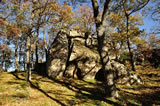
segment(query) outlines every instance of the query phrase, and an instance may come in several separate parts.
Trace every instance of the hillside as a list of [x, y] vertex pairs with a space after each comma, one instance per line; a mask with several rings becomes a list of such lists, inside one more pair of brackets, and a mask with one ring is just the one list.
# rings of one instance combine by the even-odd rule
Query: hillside
[[0, 105], [5, 106], [53, 106], [66, 105], [89, 106], [100, 105], [98, 106], [115, 105], [160, 105], [160, 69], [153, 69], [148, 65], [144, 66], [138, 66], [138, 71], [136, 74], [140, 75], [144, 81], [144, 85], [134, 85], [130, 87], [131, 86], [118, 85], [118, 86], [120, 90], [120, 97], [117, 99], [110, 98], [104, 97], [103, 92], [102, 86], [101, 82], [97, 82], [93, 80], [85, 80], [67, 79], [63, 78], [59, 79], [53, 79], [37, 75], [38, 74], [32, 74], [32, 80], [29, 84], [25, 80], [25, 74], [24, 72], [14, 73], [1, 73], [0, 76]]

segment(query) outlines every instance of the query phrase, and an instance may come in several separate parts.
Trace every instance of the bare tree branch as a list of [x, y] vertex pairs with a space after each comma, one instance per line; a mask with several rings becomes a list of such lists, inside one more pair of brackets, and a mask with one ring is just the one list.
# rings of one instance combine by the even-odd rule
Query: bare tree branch
[[98, 1], [96, 0], [92, 0], [92, 5], [94, 13], [95, 22], [98, 23], [99, 23], [100, 19], [99, 21], [99, 10]]
[[102, 21], [102, 23], [105, 22], [107, 14], [108, 6], [111, 0], [106, 0], [104, 4], [104, 7], [102, 17], [101, 23]]

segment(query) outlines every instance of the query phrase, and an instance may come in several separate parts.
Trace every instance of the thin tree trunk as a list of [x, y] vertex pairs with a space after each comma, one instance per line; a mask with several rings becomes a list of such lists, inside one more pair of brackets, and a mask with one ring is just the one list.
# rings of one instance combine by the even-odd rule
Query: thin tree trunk
[[45, 27], [43, 25], [43, 40], [45, 47], [44, 45], [45, 54], [46, 62], [47, 60], [48, 56], [47, 58], [48, 53], [47, 48], [47, 44], [45, 36]]
[[2, 51], [2, 72], [4, 72], [3, 67], [4, 69], [4, 64], [5, 60], [4, 55], [4, 51]]
[[7, 72], [7, 57], [6, 59], [7, 56], [5, 52], [4, 57], [4, 61], [5, 65], [4, 68], [4, 72]]
[[129, 30], [129, 16], [126, 12], [126, 18], [127, 18], [126, 22], [127, 28], [127, 44], [129, 52], [130, 57], [130, 61], [132, 68], [133, 71], [137, 71], [136, 70], [134, 62], [133, 53], [131, 49], [130, 39], [128, 34]]
[[1, 54], [0, 60], [0, 64], [1, 62], [0, 67], [0, 72], [3, 72], [3, 66], [2, 62], [3, 60], [3, 56]]
[[34, 58], [34, 52], [31, 52], [31, 69], [34, 69], [35, 68], [34, 65], [35, 64], [33, 60]]
[[22, 44], [20, 44], [19, 49], [19, 63], [20, 67], [22, 64], [21, 63], [22, 51]]
[[43, 25], [43, 41], [46, 45], [45, 34], [45, 27]]
[[23, 66], [25, 72], [26, 70], [26, 65], [25, 56], [25, 52], [23, 50]]
[[[123, 4], [123, 6], [125, 13], [126, 18], [127, 32], [127, 44], [130, 56], [130, 61], [132, 68], [133, 71], [137, 71], [136, 70], [134, 62], [133, 53], [131, 49], [131, 45], [130, 42], [131, 42], [128, 34], [129, 30], [129, 16], [134, 13], [140, 10], [146, 6], [149, 2], [151, 0], [148, 0], [144, 2], [139, 4], [139, 5], [135, 7], [137, 8], [132, 9], [132, 11], [126, 9], [125, 5], [124, 7], [126, 0]], [[128, 14], [127, 11], [130, 11]]]
[[7, 54], [5, 58], [5, 72], [8, 72], [9, 62], [9, 55]]
[[37, 36], [35, 44], [36, 45], [36, 49], [35, 53], [36, 57], [36, 64], [38, 64], [39, 57], [38, 56], [38, 43], [37, 45], [38, 41], [38, 36]]
[[[29, 29], [27, 36], [27, 41], [26, 46], [27, 48], [26, 53], [27, 57], [26, 55], [27, 61], [27, 66], [26, 77], [26, 81], [30, 81], [31, 79], [31, 71], [30, 58], [31, 46], [31, 42], [32, 30], [33, 26], [32, 26], [34, 15], [32, 12], [33, 12], [31, 9], [31, 16], [30, 23], [31, 27]], [[33, 8], [32, 7], [32, 9], [33, 9]]]
[[16, 45], [15, 50], [15, 72], [17, 72], [19, 67], [18, 56], [17, 57], [18, 51], [17, 53], [18, 47], [18, 41], [16, 41], [16, 43], [15, 47]]
[[46, 58], [46, 62], [48, 59], [48, 51], [47, 47], [49, 43], [50, 37], [49, 32], [48, 34], [47, 43], [46, 41], [45, 46]]
[[27, 49], [26, 54], [27, 62], [27, 66], [26, 77], [26, 81], [30, 81], [31, 79], [31, 74], [30, 61], [30, 36], [28, 36], [27, 41]]
[[[9, 53], [6, 51], [4, 58], [5, 60], [5, 72], [9, 71], [8, 70], [9, 62]], [[7, 38], [7, 45], [9, 45], [9, 40]]]
[[3, 72], [3, 66], [1, 62], [0, 67], [0, 72]]

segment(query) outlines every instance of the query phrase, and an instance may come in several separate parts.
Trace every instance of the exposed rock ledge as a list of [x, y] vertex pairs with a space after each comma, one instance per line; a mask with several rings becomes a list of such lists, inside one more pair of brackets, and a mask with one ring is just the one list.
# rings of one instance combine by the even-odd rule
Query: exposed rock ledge
[[[59, 32], [52, 45], [52, 47], [49, 51], [49, 54], [47, 62], [47, 72], [48, 76], [53, 77], [63, 77], [61, 76], [77, 78], [81, 79], [85, 78], [86, 79], [93, 79], [95, 78], [99, 80], [101, 79], [102, 80], [104, 76], [100, 69], [101, 69], [100, 60], [98, 53], [95, 49], [91, 49], [86, 47], [84, 44], [84, 42], [83, 35], [76, 35], [79, 37], [77, 38], [74, 34], [72, 39], [72, 33], [69, 34], [71, 35], [66, 34], [63, 32]], [[112, 60], [110, 64], [113, 66], [112, 70], [114, 73], [114, 77], [118, 80], [115, 80], [119, 83], [123, 83], [132, 84], [136, 82], [142, 84], [142, 80], [137, 76], [129, 72], [124, 65], [119, 63], [120, 62], [115, 61], [116, 57], [113, 53], [108, 53], [111, 54], [109, 58]], [[112, 49], [110, 48], [112, 47], [108, 48], [106, 49]]]

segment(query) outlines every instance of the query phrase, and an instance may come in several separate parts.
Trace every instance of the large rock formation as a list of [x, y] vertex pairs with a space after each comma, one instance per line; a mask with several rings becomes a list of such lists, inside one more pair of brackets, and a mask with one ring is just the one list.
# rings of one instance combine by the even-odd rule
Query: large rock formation
[[48, 76], [54, 77], [61, 76], [62, 76], [64, 71], [66, 67], [66, 63], [68, 55], [68, 44], [67, 35], [65, 34], [62, 35], [61, 32], [59, 32], [56, 37], [53, 43], [52, 42], [51, 49], [50, 48], [49, 53], [47, 61], [47, 72]]
[[96, 74], [99, 70], [101, 66], [100, 67], [99, 60], [99, 56], [97, 52], [88, 48], [83, 45], [80, 41], [77, 40], [72, 42], [74, 43], [73, 45], [72, 52], [70, 56], [69, 62], [69, 66], [67, 68], [66, 72], [66, 76], [76, 78], [83, 79], [81, 78], [93, 79], [94, 79], [94, 78]]
[[[63, 76], [76, 78], [83, 79], [83, 78], [88, 79], [93, 79], [95, 78], [99, 80], [104, 80], [104, 72], [101, 70], [100, 59], [99, 55], [96, 49], [86, 47], [85, 35], [83, 34], [79, 34], [74, 31], [69, 34], [68, 34], [64, 32], [59, 32], [52, 45], [51, 49], [49, 50], [49, 54], [47, 62], [47, 66], [48, 70], [47, 72], [48, 76], [57, 77], [64, 75]], [[114, 76], [107, 76], [110, 77], [114, 77], [114, 80], [119, 83], [127, 83], [131, 84], [137, 82], [137, 83], [141, 83], [142, 82], [139, 77], [129, 72], [124, 65], [116, 61], [118, 56], [114, 52], [113, 47], [112, 49], [112, 44], [107, 41], [103, 49], [104, 49], [108, 51], [103, 55], [107, 55], [107, 57], [110, 61], [104, 66], [106, 66], [108, 70], [108, 72], [112, 72]]]

